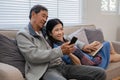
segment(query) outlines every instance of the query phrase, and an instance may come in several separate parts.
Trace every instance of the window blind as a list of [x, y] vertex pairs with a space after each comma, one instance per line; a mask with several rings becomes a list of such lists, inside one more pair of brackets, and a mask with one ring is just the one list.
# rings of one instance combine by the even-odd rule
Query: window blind
[[43, 5], [47, 7], [49, 12], [48, 11], [49, 15], [49, 18], [48, 19], [54, 18], [58, 18], [62, 20], [65, 25], [69, 25], [80, 24], [81, 22], [81, 15], [82, 17], [81, 12], [82, 4], [81, 6], [82, 1], [80, 0], [31, 0], [31, 6], [36, 5], [34, 4], [39, 4]]
[[0, 10], [0, 30], [1, 28], [6, 29], [18, 29], [23, 27], [27, 25], [29, 21], [29, 12], [31, 8], [32, 6], [33, 8], [33, 5], [39, 4], [44, 6], [48, 8], [48, 19], [54, 18], [58, 18], [62, 20], [64, 24], [65, 25], [69, 25], [80, 24], [81, 22], [81, 8], [82, 8], [81, 4], [81, 0], [0, 0], [0, 7], [1, 5]]
[[79, 24], [80, 22], [80, 2], [79, 1], [81, 0], [68, 0], [70, 1], [64, 0], [58, 0], [58, 18], [60, 18], [64, 23], [68, 25], [75, 24]]
[[27, 22], [28, 24], [28, 19], [29, 5], [29, 0], [0, 0], [0, 28], [8, 29], [13, 28], [18, 28], [23, 27]]

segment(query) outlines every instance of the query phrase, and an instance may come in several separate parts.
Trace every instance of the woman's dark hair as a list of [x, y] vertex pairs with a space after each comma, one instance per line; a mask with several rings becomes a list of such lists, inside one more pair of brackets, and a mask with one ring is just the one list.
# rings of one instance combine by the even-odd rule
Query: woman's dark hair
[[46, 33], [49, 37], [50, 35], [49, 34], [51, 33], [53, 29], [57, 24], [61, 24], [63, 26], [62, 20], [61, 22], [59, 19], [55, 18], [56, 19], [52, 19], [48, 20], [48, 21], [46, 25]]
[[36, 14], [43, 10], [47, 11], [49, 10], [45, 7], [41, 5], [36, 5], [32, 7], [30, 11], [29, 18], [30, 19], [31, 19], [32, 13], [33, 10]]
[[61, 20], [56, 18], [54, 19], [52, 19], [48, 20], [47, 24], [46, 25], [46, 34], [48, 37], [50, 45], [53, 47], [53, 43], [58, 42], [60, 41], [54, 39], [50, 34], [51, 34], [53, 29], [57, 24], [61, 24], [63, 27], [63, 24]]

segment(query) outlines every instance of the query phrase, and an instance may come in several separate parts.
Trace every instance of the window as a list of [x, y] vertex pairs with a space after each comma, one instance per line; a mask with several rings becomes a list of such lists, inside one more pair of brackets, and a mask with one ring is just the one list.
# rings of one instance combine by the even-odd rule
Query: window
[[118, 4], [117, 0], [101, 0], [101, 11], [104, 12], [113, 13], [117, 13], [118, 11]]
[[49, 12], [48, 11], [49, 17], [49, 19], [54, 18], [58, 18], [62, 20], [65, 25], [71, 25], [80, 24], [81, 22], [81, 11], [82, 5], [81, 7], [82, 1], [80, 0], [0, 0], [0, 7], [1, 5], [0, 10], [0, 30], [1, 28], [6, 29], [18, 29], [23, 27], [27, 25], [29, 21], [28, 15], [29, 17], [29, 12], [32, 6], [36, 4], [40, 4], [43, 5], [48, 8]]
[[47, 7], [49, 11], [49, 19], [52, 18], [58, 18], [62, 20], [65, 25], [71, 25], [80, 24], [81, 22], [81, 11], [82, 5], [81, 7], [82, 1], [80, 0], [31, 0], [30, 4], [31, 2], [31, 7], [36, 4], [38, 4], [38, 3], [43, 5]]
[[0, 0], [0, 28], [16, 28], [21, 27], [27, 23], [28, 22], [28, 18], [29, 4], [29, 0]]

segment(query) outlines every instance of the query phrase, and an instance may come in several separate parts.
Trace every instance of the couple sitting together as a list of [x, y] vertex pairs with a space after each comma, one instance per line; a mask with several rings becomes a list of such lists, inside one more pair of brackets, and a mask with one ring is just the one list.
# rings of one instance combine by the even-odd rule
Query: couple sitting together
[[[51, 19], [47, 21], [46, 27], [43, 27], [47, 20], [48, 16], [48, 9], [41, 5], [36, 5], [31, 8], [29, 16], [30, 20], [30, 23], [24, 28], [18, 32], [16, 36], [17, 44], [20, 50], [26, 61], [25, 68], [25, 78], [28, 80], [66, 80], [70, 79], [85, 80], [105, 80], [106, 78], [106, 74], [104, 70], [105, 69], [106, 69], [109, 63], [109, 62], [116, 61], [120, 61], [120, 55], [116, 53], [110, 42], [107, 42], [101, 43], [97, 41], [94, 42], [90, 44], [86, 45], [83, 43], [79, 41], [78, 41], [74, 44], [68, 44], [70, 43], [69, 39], [64, 37], [64, 33], [63, 24], [59, 19]], [[88, 54], [96, 50], [96, 46], [103, 44], [103, 47], [94, 57]]]

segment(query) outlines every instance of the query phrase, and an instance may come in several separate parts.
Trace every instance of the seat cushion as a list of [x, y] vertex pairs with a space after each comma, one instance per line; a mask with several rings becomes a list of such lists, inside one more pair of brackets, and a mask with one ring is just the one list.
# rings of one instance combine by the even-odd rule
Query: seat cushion
[[16, 44], [16, 41], [8, 38], [9, 37], [4, 36], [0, 34], [0, 62], [2, 62], [13, 66], [19, 69], [23, 75], [24, 77], [25, 73], [25, 62], [24, 58], [21, 54]]
[[3, 63], [0, 62], [0, 80], [25, 80], [22, 75], [20, 71], [21, 70], [19, 70], [16, 68], [10, 65]]
[[104, 38], [102, 30], [100, 28], [96, 29], [97, 28], [91, 29], [87, 29], [86, 27], [85, 32], [89, 43], [92, 43], [94, 41], [98, 41], [102, 43], [103, 41], [104, 43]]
[[120, 76], [120, 62], [112, 62], [114, 63], [110, 63], [106, 71], [107, 73], [107, 79], [105, 80], [110, 80], [116, 77]]
[[81, 28], [76, 31], [70, 34], [68, 37], [72, 38], [74, 36], [78, 38], [78, 40], [84, 43], [88, 44], [89, 43], [86, 36], [84, 29], [85, 28]]

